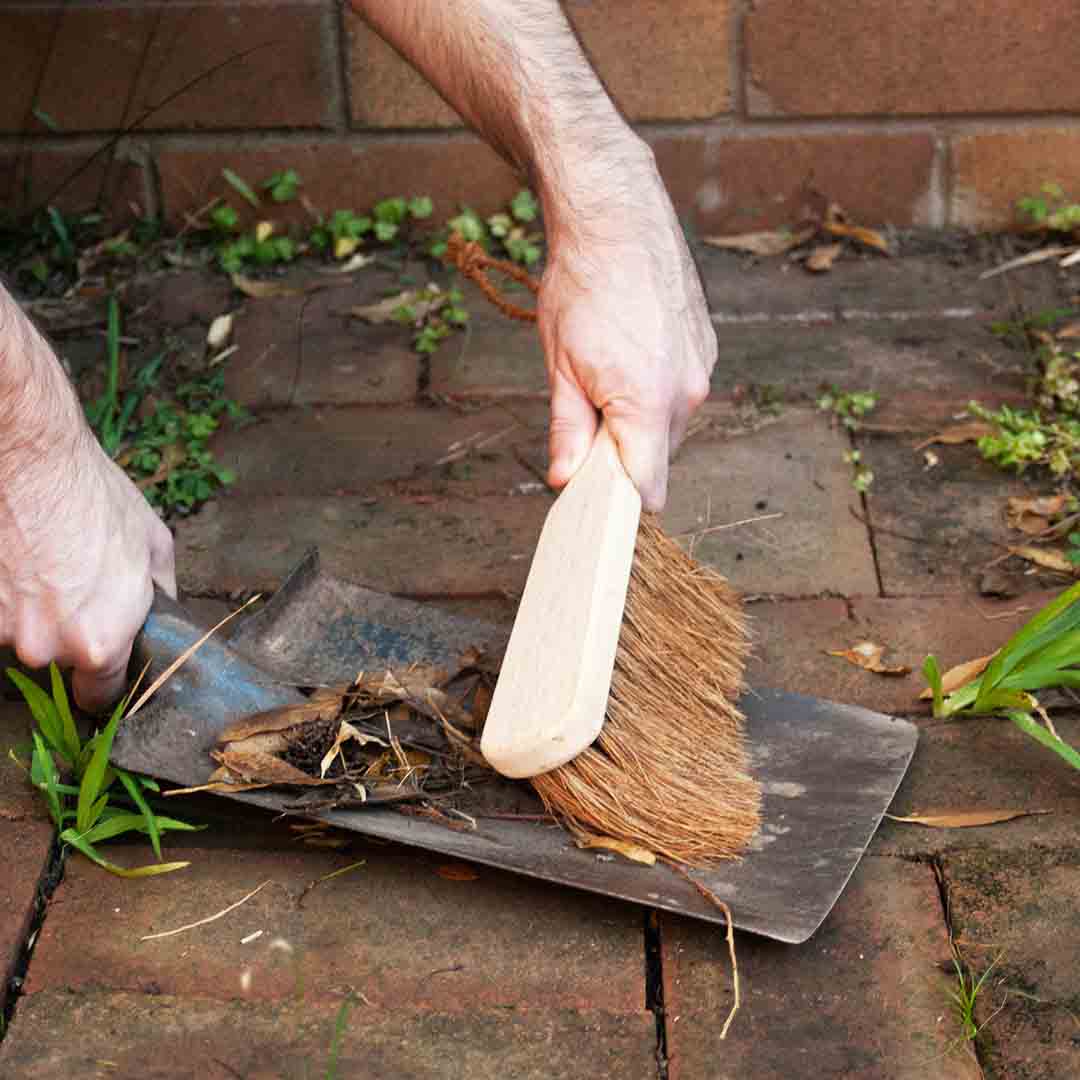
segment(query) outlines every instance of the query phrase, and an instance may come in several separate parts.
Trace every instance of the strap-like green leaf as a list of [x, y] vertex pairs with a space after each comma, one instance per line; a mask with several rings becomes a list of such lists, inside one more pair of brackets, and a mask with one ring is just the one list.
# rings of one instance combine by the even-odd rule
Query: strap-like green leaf
[[1076, 769], [1080, 769], [1080, 753], [1063, 740], [1055, 736], [1044, 727], [1033, 719], [1029, 713], [1013, 711], [1008, 714], [1010, 719], [1023, 731], [1056, 753]]
[[16, 669], [8, 668], [7, 675], [21, 692], [46, 742], [66, 761], [73, 765], [75, 760], [70, 758], [56, 706], [47, 693], [32, 680]]
[[101, 794], [106, 786], [106, 775], [109, 771], [108, 760], [114, 736], [121, 717], [121, 707], [118, 706], [104, 729], [94, 740], [94, 750], [81, 780], [77, 811], [77, 825], [79, 833], [85, 833], [92, 827], [100, 813], [100, 809], [95, 816], [93, 812]]
[[68, 700], [63, 678], [56, 664], [50, 663], [50, 674], [52, 689], [52, 697], [60, 726], [61, 734], [68, 749], [67, 759], [73, 763], [78, 757], [81, 746], [80, 741]]
[[77, 830], [67, 829], [60, 834], [61, 842], [72, 846], [109, 872], [125, 878], [133, 878], [151, 876], [170, 872], [187, 867], [191, 863], [187, 862], [156, 863], [129, 869], [110, 862], [98, 854], [91, 844], [87, 844]]
[[132, 800], [140, 811], [145, 822], [146, 830], [148, 834], [156, 856], [160, 862], [162, 858], [160, 839], [160, 832], [156, 823], [154, 815], [146, 801], [139, 786], [131, 776], [123, 770], [117, 769], [116, 774]]

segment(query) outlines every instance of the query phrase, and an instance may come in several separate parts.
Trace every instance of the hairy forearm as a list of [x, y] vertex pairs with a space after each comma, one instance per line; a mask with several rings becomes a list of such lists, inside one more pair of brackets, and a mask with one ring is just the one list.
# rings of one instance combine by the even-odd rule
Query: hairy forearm
[[525, 175], [542, 199], [549, 228], [580, 230], [623, 201], [633, 201], [633, 177], [652, 168], [651, 154], [619, 115], [585, 57], [556, 0], [351, 0], [353, 6], [386, 40], [411, 62], [476, 131]]
[[84, 434], [85, 424], [72, 388], [52, 350], [6, 290], [0, 284], [0, 485], [23, 465], [29, 455], [37, 456], [51, 452], [73, 443]]

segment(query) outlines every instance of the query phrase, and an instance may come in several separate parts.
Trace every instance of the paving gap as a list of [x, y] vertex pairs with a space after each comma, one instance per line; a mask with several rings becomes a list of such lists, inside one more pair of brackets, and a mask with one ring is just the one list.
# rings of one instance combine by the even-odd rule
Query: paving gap
[[666, 1021], [664, 1003], [662, 961], [662, 944], [659, 913], [654, 909], [647, 909], [644, 916], [645, 1000], [646, 1008], [654, 1014], [656, 1029], [656, 1048], [657, 1080], [668, 1080], [668, 1067]]
[[[876, 546], [876, 540], [869, 500], [865, 492], [858, 492], [864, 524], [866, 528], [878, 591], [879, 598], [886, 598], [886, 594]], [[848, 438], [853, 452], [860, 452], [855, 431], [848, 431]]]
[[[944, 859], [940, 855], [932, 854], [915, 860], [929, 863], [936, 883], [949, 943], [956, 961], [959, 964], [965, 978], [971, 980], [972, 973], [955, 942], [954, 929], [951, 913], [951, 903]], [[985, 1076], [992, 1074], [991, 1063], [987, 1060], [985, 1048], [977, 1034], [971, 1041], [975, 1059], [981, 1073]], [[955, 974], [955, 969], [952, 969], [951, 974]]]
[[36, 889], [33, 913], [26, 937], [20, 947], [18, 956], [7, 976], [7, 995], [0, 1023], [0, 1042], [4, 1040], [14, 1018], [30, 964], [34, 948], [47, 914], [49, 902], [63, 878], [64, 858], [62, 846], [55, 835]]

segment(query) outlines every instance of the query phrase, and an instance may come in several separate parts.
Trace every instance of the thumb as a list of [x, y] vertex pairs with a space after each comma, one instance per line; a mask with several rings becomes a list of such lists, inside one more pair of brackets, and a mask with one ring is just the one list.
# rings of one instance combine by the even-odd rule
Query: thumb
[[669, 427], [666, 422], [650, 425], [642, 420], [605, 416], [605, 421], [618, 447], [619, 455], [624, 467], [641, 496], [643, 508], [647, 511], [657, 512], [663, 509], [667, 494], [670, 443]]
[[563, 487], [584, 462], [596, 435], [599, 419], [596, 409], [578, 384], [556, 369], [553, 377], [551, 391], [551, 412], [549, 434], [549, 459], [548, 482], [554, 489]]

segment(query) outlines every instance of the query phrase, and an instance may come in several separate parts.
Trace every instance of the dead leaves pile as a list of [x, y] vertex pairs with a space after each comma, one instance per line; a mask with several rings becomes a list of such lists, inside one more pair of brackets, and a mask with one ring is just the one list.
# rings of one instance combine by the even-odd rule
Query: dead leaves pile
[[842, 209], [836, 203], [828, 205], [820, 220], [792, 229], [758, 231], [735, 235], [705, 237], [703, 242], [714, 247], [742, 252], [761, 257], [790, 255], [793, 261], [800, 261], [808, 271], [816, 273], [828, 272], [847, 249], [869, 249], [885, 255], [891, 255], [890, 244], [880, 231], [850, 223]]
[[479, 735], [490, 700], [497, 669], [485, 654], [471, 649], [454, 672], [424, 664], [358, 676], [349, 686], [315, 689], [305, 701], [242, 718], [223, 730], [211, 755], [218, 766], [205, 785], [184, 790], [234, 793], [284, 785], [298, 790], [296, 809], [308, 810], [439, 801], [493, 775], [479, 752]]

